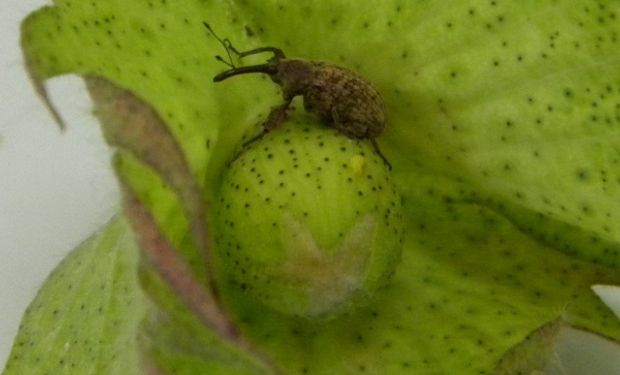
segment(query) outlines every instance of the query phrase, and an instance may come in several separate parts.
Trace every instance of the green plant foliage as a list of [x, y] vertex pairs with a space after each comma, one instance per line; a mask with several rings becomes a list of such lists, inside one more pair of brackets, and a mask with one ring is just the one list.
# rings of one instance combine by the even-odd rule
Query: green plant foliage
[[[204, 20], [241, 50], [267, 45], [282, 47], [289, 56], [329, 61], [357, 70], [380, 90], [387, 105], [388, 129], [378, 141], [394, 168], [391, 177], [402, 198], [406, 224], [402, 260], [392, 281], [372, 304], [330, 321], [315, 321], [282, 315], [252, 301], [242, 291], [222, 284], [221, 296], [244, 333], [256, 347], [279, 363], [285, 374], [481, 374], [544, 371], [546, 358], [534, 355], [547, 341], [530, 339], [544, 336], [550, 322], [559, 320], [619, 341], [620, 322], [589, 290], [593, 283], [620, 284], [620, 227], [616, 216], [620, 210], [620, 151], [616, 129], [620, 121], [619, 3], [609, 0], [576, 4], [571, 0], [509, 2], [478, 0], [458, 1], [216, 1], [58, 1], [25, 19], [21, 41], [30, 74], [39, 86], [47, 78], [67, 73], [102, 76], [153, 106], [180, 147], [196, 184], [202, 189], [211, 223], [215, 221], [210, 207], [218, 198], [222, 177], [246, 130], [255, 127], [280, 100], [276, 85], [264, 77], [252, 74], [214, 84], [211, 77], [227, 68], [212, 57], [226, 54], [221, 45], [203, 29]], [[58, 364], [90, 362], [115, 366], [111, 348], [127, 356], [141, 349], [147, 361], [128, 361], [125, 370], [154, 365], [165, 373], [191, 374], [201, 370], [222, 374], [261, 373], [250, 359], [222, 345], [192, 318], [156, 278], [142, 277], [143, 288], [159, 308], [141, 325], [137, 324], [146, 315], [139, 309], [108, 311], [105, 325], [122, 317], [124, 323], [106, 332], [111, 341], [74, 353], [76, 359], [64, 363], [62, 340], [72, 341], [75, 325], [65, 331], [49, 328], [57, 308], [40, 300], [78, 301], [71, 293], [50, 280], [25, 318], [5, 374], [74, 374]], [[162, 231], [186, 258], [200, 278], [203, 274], [182, 208], [187, 199], [174, 196], [143, 154], [119, 155], [117, 168], [155, 215]], [[96, 290], [102, 279], [135, 277], [134, 267], [87, 272], [70, 259], [62, 266], [65, 282]], [[26, 346], [34, 332], [57, 334], [58, 346], [49, 343], [44, 362], [36, 362], [37, 350]], [[125, 230], [113, 223], [103, 230], [112, 247], [130, 242]], [[136, 283], [109, 296], [121, 300], [141, 294]], [[102, 246], [86, 246], [76, 253], [93, 260]], [[152, 138], [133, 137], [131, 147], [140, 149]], [[82, 325], [101, 327], [101, 318], [81, 320]], [[258, 55], [243, 63], [263, 62]], [[94, 95], [100, 109], [106, 101]], [[91, 373], [108, 374], [101, 366]], [[93, 334], [87, 326], [79, 334]], [[83, 297], [100, 299], [100, 293]], [[139, 331], [143, 340], [132, 340]]]
[[140, 374], [141, 356], [137, 346], [137, 328], [139, 322], [148, 309], [148, 304], [138, 285], [137, 275], [138, 255], [131, 232], [122, 218], [112, 220], [104, 229], [80, 245], [56, 268], [25, 313], [14, 347], [3, 374], [7, 375], [40, 374]]

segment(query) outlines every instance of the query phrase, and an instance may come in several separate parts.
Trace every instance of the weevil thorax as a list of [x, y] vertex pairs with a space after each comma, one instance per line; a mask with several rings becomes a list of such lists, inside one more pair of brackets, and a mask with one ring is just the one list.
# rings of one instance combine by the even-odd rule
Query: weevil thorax
[[292, 97], [298, 95], [303, 95], [307, 88], [312, 83], [315, 73], [315, 64], [307, 60], [301, 59], [284, 59], [274, 63], [277, 69], [276, 72], [270, 75], [272, 80], [276, 83], [281, 86], [285, 97]]

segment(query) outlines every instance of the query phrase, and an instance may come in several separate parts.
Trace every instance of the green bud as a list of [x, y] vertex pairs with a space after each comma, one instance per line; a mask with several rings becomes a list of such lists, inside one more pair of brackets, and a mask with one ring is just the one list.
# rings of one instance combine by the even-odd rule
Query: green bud
[[367, 303], [392, 275], [400, 257], [403, 230], [400, 198], [390, 180], [389, 170], [367, 140], [353, 140], [309, 117], [296, 117], [252, 144], [232, 163], [223, 180], [217, 203], [216, 255], [221, 282], [231, 283], [267, 305], [281, 312], [307, 317], [329, 317]]

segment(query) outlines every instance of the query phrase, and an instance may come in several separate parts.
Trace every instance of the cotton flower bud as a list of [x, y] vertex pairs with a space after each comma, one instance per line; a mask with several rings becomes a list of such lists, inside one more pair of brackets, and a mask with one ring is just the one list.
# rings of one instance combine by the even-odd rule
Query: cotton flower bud
[[242, 289], [248, 295], [281, 312], [306, 317], [331, 317], [368, 303], [393, 274], [400, 257], [403, 229], [400, 198], [391, 182], [389, 169], [367, 140], [351, 139], [336, 130], [325, 127], [312, 117], [297, 116], [250, 145], [231, 164], [223, 179], [216, 206], [216, 265], [221, 281]]

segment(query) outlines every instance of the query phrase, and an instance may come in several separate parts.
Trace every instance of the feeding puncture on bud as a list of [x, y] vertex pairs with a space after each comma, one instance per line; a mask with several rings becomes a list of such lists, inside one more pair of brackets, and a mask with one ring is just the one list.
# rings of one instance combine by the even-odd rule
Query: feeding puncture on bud
[[[284, 99], [284, 103], [272, 109], [263, 125], [263, 132], [246, 142], [247, 145], [261, 138], [266, 133], [281, 125], [285, 121], [291, 101], [297, 96], [302, 96], [305, 110], [315, 115], [325, 124], [334, 128], [353, 139], [369, 139], [374, 149], [391, 170], [391, 165], [381, 152], [375, 140], [385, 129], [385, 106], [381, 96], [371, 83], [350, 69], [333, 64], [296, 58], [287, 58], [281, 49], [274, 47], [262, 47], [242, 52], [233, 47], [229, 40], [219, 38], [205, 21], [204, 26], [224, 46], [229, 58], [229, 62], [218, 56], [217, 58], [232, 68], [215, 76], [213, 82], [218, 82], [237, 75], [251, 73], [265, 73], [276, 83], [281, 86]], [[237, 67], [232, 63], [231, 52], [241, 58], [260, 53], [267, 52], [273, 53], [273, 57], [263, 64]]]

